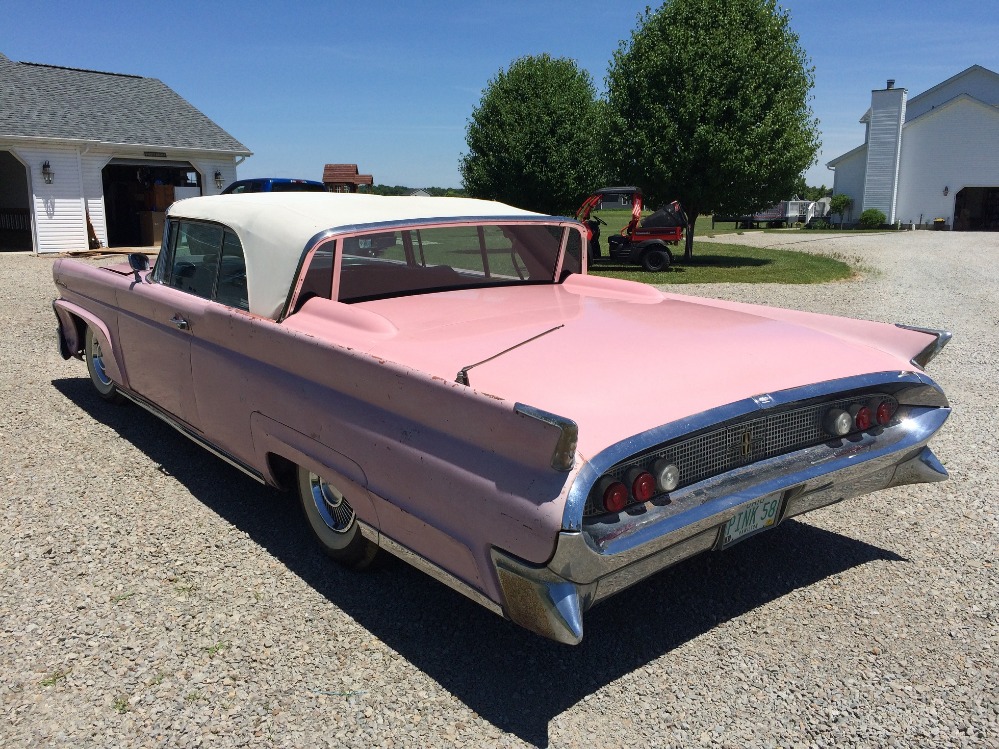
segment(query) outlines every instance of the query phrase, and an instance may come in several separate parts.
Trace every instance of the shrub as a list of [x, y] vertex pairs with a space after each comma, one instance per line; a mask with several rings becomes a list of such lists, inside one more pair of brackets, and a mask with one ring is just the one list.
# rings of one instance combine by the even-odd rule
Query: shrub
[[808, 222], [805, 226], [806, 229], [815, 230], [825, 230], [829, 229], [831, 225], [829, 221], [825, 219], [813, 219], [812, 221]]
[[862, 228], [871, 229], [879, 228], [886, 223], [886, 215], [879, 209], [872, 208], [864, 211], [860, 216], [859, 223]]

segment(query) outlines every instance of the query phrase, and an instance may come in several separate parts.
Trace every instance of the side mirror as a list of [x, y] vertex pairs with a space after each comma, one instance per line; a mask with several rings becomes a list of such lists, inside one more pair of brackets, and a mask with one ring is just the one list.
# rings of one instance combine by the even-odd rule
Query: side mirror
[[148, 270], [149, 266], [149, 260], [148, 256], [142, 253], [130, 253], [128, 256], [128, 263], [131, 269], [137, 273], [143, 271]]

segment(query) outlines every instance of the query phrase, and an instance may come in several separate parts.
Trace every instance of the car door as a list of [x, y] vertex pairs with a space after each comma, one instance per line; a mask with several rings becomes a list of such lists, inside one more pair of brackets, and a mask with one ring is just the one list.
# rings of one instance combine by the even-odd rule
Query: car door
[[119, 298], [119, 332], [129, 388], [198, 431], [201, 426], [192, 380], [191, 355], [192, 338], [204, 318], [214, 292], [224, 233], [223, 227], [208, 223], [181, 221], [171, 222], [165, 247], [154, 269], [142, 283], [136, 283]]

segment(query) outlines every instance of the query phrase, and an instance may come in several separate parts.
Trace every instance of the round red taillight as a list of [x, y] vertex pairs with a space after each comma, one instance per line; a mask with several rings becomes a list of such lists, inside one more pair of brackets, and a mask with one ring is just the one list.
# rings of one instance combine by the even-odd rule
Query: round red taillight
[[879, 425], [884, 426], [890, 422], [892, 415], [892, 405], [887, 401], [882, 401], [878, 406], [876, 410], [876, 420]]
[[653, 498], [656, 492], [656, 480], [650, 472], [642, 470], [632, 482], [632, 495], [637, 502], [645, 502]]
[[622, 482], [613, 482], [606, 487], [603, 494], [603, 502], [605, 509], [609, 512], [619, 512], [628, 504], [629, 494], [627, 487]]
[[871, 409], [866, 406], [863, 406], [856, 410], [854, 418], [856, 428], [861, 431], [866, 431], [872, 426], [873, 420]]

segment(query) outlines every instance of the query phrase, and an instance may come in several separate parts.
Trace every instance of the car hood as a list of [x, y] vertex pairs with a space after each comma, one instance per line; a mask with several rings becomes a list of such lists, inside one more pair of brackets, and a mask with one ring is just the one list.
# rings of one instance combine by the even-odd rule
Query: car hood
[[353, 342], [368, 353], [452, 381], [465, 368], [470, 387], [490, 396], [523, 403], [572, 419], [579, 425], [579, 450], [585, 457], [634, 434], [722, 405], [749, 397], [823, 381], [876, 372], [913, 369], [908, 360], [927, 344], [925, 335], [887, 325], [660, 293], [646, 285], [575, 275], [561, 285], [475, 289], [351, 304], [352, 314], [365, 316], [367, 333]]

